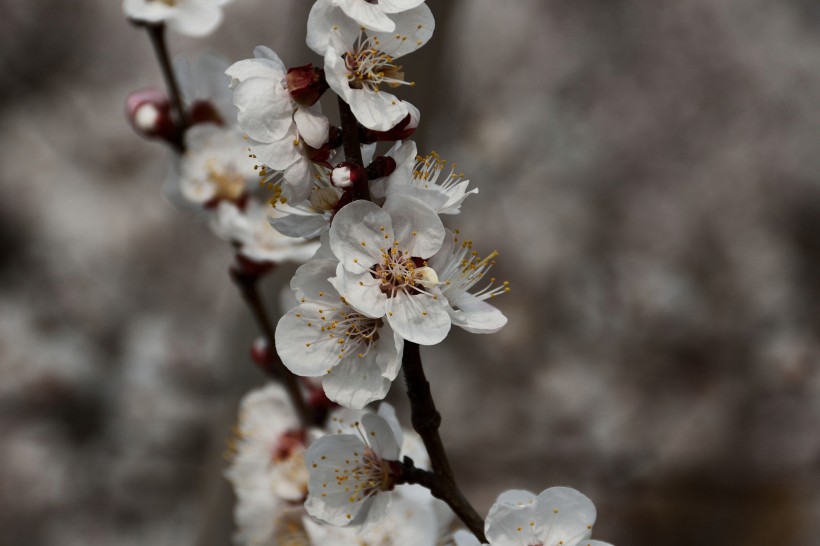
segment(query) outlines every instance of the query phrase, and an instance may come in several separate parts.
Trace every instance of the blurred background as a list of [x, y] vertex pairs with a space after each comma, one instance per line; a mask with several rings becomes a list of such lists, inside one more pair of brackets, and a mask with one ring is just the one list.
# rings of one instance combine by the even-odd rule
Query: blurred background
[[[444, 421], [442, 433], [465, 491], [483, 514], [504, 489], [570, 485], [592, 497], [600, 512], [595, 537], [622, 546], [717, 544], [724, 546], [820, 546], [820, 120], [820, 5], [814, 0], [689, 0], [680, 3], [637, 0], [427, 0], [437, 18], [437, 32], [426, 47], [406, 59], [407, 75], [419, 85], [401, 95], [423, 111], [418, 146], [456, 162], [480, 190], [449, 223], [474, 240], [478, 251], [500, 250], [497, 277], [511, 280], [513, 291], [496, 302], [510, 318], [502, 333], [484, 337], [455, 332], [445, 344], [422, 351]], [[0, 544], [12, 546], [226, 545], [231, 541], [233, 494], [222, 476], [224, 451], [240, 395], [265, 381], [246, 356], [257, 331], [227, 275], [231, 252], [199, 219], [176, 210], [161, 196], [171, 154], [159, 144], [138, 139], [124, 118], [124, 99], [132, 89], [163, 84], [145, 33], [128, 25], [116, 0], [0, 0], [0, 142]], [[209, 46], [233, 61], [248, 57], [256, 44], [267, 44], [293, 66], [319, 61], [303, 44], [308, 0], [234, 0], [218, 33], [206, 41], [171, 37], [172, 52], [192, 57]], [[271, 302], [291, 273], [285, 269], [267, 283]], [[400, 383], [390, 397], [402, 405]]]

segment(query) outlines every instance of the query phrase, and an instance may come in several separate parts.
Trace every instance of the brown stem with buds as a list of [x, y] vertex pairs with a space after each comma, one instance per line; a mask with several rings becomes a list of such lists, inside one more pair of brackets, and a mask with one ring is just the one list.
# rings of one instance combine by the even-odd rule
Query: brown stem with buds
[[[239, 289], [255, 320], [271, 349], [275, 347], [274, 329], [260, 295], [258, 287], [260, 275], [251, 272], [247, 272], [238, 267], [233, 267], [230, 271], [231, 278]], [[270, 374], [281, 382], [286, 390], [301, 422], [305, 428], [316, 425], [313, 413], [306, 405], [296, 376], [285, 367], [275, 350], [271, 350], [271, 367]]]
[[[343, 147], [346, 161], [354, 163], [360, 167], [364, 168], [359, 137], [359, 128], [358, 123], [348, 104], [339, 96], [338, 101], [341, 125]], [[368, 182], [365, 178], [361, 183], [355, 185], [352, 189], [351, 200], [371, 200]]]
[[421, 436], [431, 461], [432, 472], [421, 470], [415, 467], [406, 459], [401, 479], [408, 483], [417, 483], [429, 489], [433, 495], [447, 503], [454, 512], [483, 544], [487, 541], [484, 535], [484, 522], [457, 486], [450, 464], [439, 433], [441, 416], [436, 407], [431, 393], [430, 386], [423, 369], [418, 344], [405, 341], [402, 365], [411, 409], [411, 421], [414, 429]]
[[180, 154], [184, 150], [184, 142], [182, 136], [186, 127], [187, 123], [182, 96], [171, 63], [168, 51], [165, 34], [165, 25], [161, 23], [148, 23], [144, 25], [151, 41], [156, 57], [161, 69], [167, 88], [172, 109], [171, 110], [177, 133], [172, 143]]

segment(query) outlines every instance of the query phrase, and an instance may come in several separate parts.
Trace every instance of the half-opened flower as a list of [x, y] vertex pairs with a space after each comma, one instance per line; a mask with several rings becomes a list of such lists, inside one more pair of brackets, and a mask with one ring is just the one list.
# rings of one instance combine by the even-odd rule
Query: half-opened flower
[[451, 324], [447, 301], [441, 294], [437, 272], [425, 261], [440, 250], [445, 233], [443, 225], [436, 213], [417, 199], [408, 197], [400, 201], [387, 199], [383, 208], [371, 202], [360, 200], [346, 205], [334, 217], [329, 234], [330, 248], [339, 261], [335, 277], [330, 281], [350, 305], [366, 316], [385, 320], [397, 334], [407, 340], [424, 345], [436, 344], [443, 340], [449, 331]]
[[[485, 533], [490, 546], [610, 546], [604, 542], [589, 540], [596, 517], [596, 511], [592, 502], [585, 496], [574, 489], [562, 487], [553, 487], [544, 491], [538, 496], [526, 491], [514, 490], [503, 493], [491, 508], [485, 523]], [[479, 540], [465, 532], [458, 532], [454, 538], [457, 546], [474, 546], [479, 544]]]
[[434, 152], [424, 157], [418, 156], [415, 142], [411, 141], [399, 142], [388, 154], [396, 161], [397, 168], [389, 177], [374, 184], [373, 194], [377, 196], [394, 195], [401, 200], [405, 196], [416, 197], [440, 214], [458, 214], [462, 203], [469, 195], [479, 193], [477, 188], [469, 189], [469, 180], [465, 180], [463, 173], [456, 173], [456, 164], [449, 164]]
[[173, 30], [182, 34], [192, 36], [203, 36], [209, 34], [215, 30], [222, 20], [223, 16], [221, 7], [232, 0], [123, 0], [123, 7], [125, 14], [132, 19], [149, 23], [165, 23]]
[[377, 131], [388, 131], [404, 120], [409, 114], [408, 105], [384, 90], [388, 87], [395, 88], [414, 83], [405, 81], [403, 67], [396, 63], [397, 59], [422, 47], [431, 38], [434, 27], [434, 19], [428, 7], [424, 4], [392, 16], [396, 28], [389, 32], [368, 31], [361, 25], [345, 16], [340, 7], [334, 6], [331, 0], [318, 0], [312, 9], [308, 21], [308, 46], [324, 57], [324, 67], [328, 85], [348, 104], [359, 122], [367, 128]]
[[237, 245], [239, 254], [243, 257], [255, 263], [304, 262], [311, 258], [319, 247], [318, 242], [284, 236], [270, 225], [269, 215], [277, 213], [270, 205], [249, 197], [243, 206], [227, 201], [220, 201], [211, 219], [211, 227], [216, 235]]
[[[494, 277], [486, 276], [495, 263], [494, 258], [499, 254], [495, 251], [484, 257], [474, 250], [472, 240], [460, 241], [458, 234], [448, 230], [441, 250], [427, 262], [437, 272], [441, 292], [449, 303], [452, 323], [472, 333], [495, 333], [507, 323], [507, 318], [495, 307], [485, 301], [510, 290], [508, 281], [498, 283]], [[479, 283], [483, 285], [476, 290], [470, 292]]]
[[313, 170], [310, 155], [325, 144], [328, 138], [329, 123], [326, 117], [322, 115], [319, 103], [309, 106], [303, 106], [294, 101], [287, 87], [287, 70], [277, 55], [268, 48], [261, 46], [254, 49], [254, 58], [237, 62], [225, 72], [231, 77], [234, 90], [234, 104], [239, 111], [237, 120], [240, 128], [247, 134], [253, 153], [268, 169], [282, 173], [281, 177], [271, 179], [275, 187], [286, 200], [301, 201], [309, 197], [312, 188]]
[[337, 261], [314, 259], [298, 269], [291, 282], [291, 288], [300, 304], [284, 315], [278, 323], [275, 336], [276, 348], [286, 367], [299, 376], [322, 377], [323, 389], [330, 400], [350, 408], [361, 408], [370, 402], [384, 398], [400, 368], [404, 341], [395, 334], [388, 323], [380, 318], [366, 315], [350, 305], [327, 280], [337, 271]]
[[394, 430], [383, 417], [375, 414], [364, 414], [359, 421], [351, 423], [350, 433], [323, 436], [315, 441], [308, 450], [305, 457], [309, 474], [308, 495], [305, 507], [309, 514], [320, 521], [337, 526], [358, 525], [380, 521], [387, 515], [391, 501], [391, 491], [395, 484], [395, 474], [393, 462], [398, 460], [400, 440], [396, 438]]

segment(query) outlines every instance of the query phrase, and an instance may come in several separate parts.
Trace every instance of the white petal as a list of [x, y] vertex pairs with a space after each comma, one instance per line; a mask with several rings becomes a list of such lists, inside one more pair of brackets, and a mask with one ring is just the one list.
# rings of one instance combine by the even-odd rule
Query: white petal
[[361, 419], [362, 425], [366, 434], [367, 441], [376, 455], [385, 460], [395, 461], [399, 459], [400, 447], [395, 436], [392, 428], [383, 417], [375, 414], [366, 414]]
[[307, 29], [307, 45], [318, 54], [324, 56], [331, 45], [335, 46], [337, 50], [343, 50], [354, 41], [355, 37], [359, 35], [359, 25], [354, 21], [344, 16], [340, 9], [332, 5], [330, 0], [318, 0], [312, 7], [308, 18]]
[[550, 544], [556, 544], [562, 541], [567, 544], [577, 544], [579, 538], [589, 537], [591, 527], [596, 521], [596, 510], [590, 499], [574, 489], [563, 487], [552, 487], [541, 493], [536, 500], [536, 509], [538, 518], [542, 524], [538, 535], [545, 543], [548, 539]]
[[458, 310], [451, 315], [453, 324], [457, 325], [469, 332], [479, 334], [487, 334], [494, 333], [501, 329], [507, 322], [506, 316], [499, 310], [491, 305], [468, 294], [464, 295], [468, 297], [461, 297], [458, 307]]
[[290, 283], [290, 287], [298, 301], [303, 298], [307, 301], [321, 303], [325, 301], [329, 302], [331, 298], [338, 298], [338, 294], [328, 281], [328, 277], [334, 274], [336, 269], [336, 262], [329, 260], [313, 260], [304, 264], [297, 269]]
[[206, 2], [194, 1], [189, 1], [180, 5], [178, 13], [170, 17], [167, 21], [168, 27], [179, 33], [190, 36], [203, 36], [209, 34], [216, 29], [222, 20], [223, 14], [220, 8]]
[[448, 201], [448, 196], [435, 185], [425, 188], [420, 187], [408, 184], [395, 184], [387, 187], [386, 195], [395, 199], [400, 202], [409, 197], [421, 201], [430, 209], [438, 213], [444, 208]]
[[361, 273], [367, 271], [373, 265], [381, 261], [380, 249], [385, 234], [392, 238], [393, 234], [392, 222], [389, 214], [384, 210], [373, 203], [359, 199], [343, 207], [335, 216], [332, 222], [329, 234], [330, 245], [333, 252], [340, 261], [346, 270], [355, 273]]
[[368, 89], [351, 89], [347, 86], [349, 91], [340, 93], [349, 105], [357, 120], [365, 127], [377, 131], [388, 131], [406, 117], [408, 113], [406, 103], [399, 100], [393, 95], [384, 91], [375, 92]]
[[320, 214], [305, 216], [292, 214], [270, 219], [271, 225], [278, 231], [286, 236], [313, 239], [329, 227], [329, 221], [325, 216]]
[[158, 22], [164, 20], [176, 12], [174, 8], [160, 2], [155, 2], [151, 0], [123, 0], [123, 9], [126, 15], [131, 18], [142, 21], [153, 22]]
[[426, 0], [379, 0], [379, 5], [385, 13], [398, 13], [412, 9], [423, 3]]
[[380, 339], [378, 340], [379, 348], [377, 363], [381, 371], [383, 377], [392, 381], [397, 377], [398, 373], [401, 368], [404, 344], [404, 340], [397, 334], [392, 329], [389, 324], [385, 324], [379, 331]]
[[298, 203], [303, 201], [309, 197], [313, 188], [313, 173], [310, 160], [302, 155], [298, 152], [299, 147], [294, 147], [297, 154], [296, 160], [284, 170], [283, 177], [282, 196], [286, 198], [291, 202]]
[[397, 27], [390, 33], [374, 33], [380, 40], [380, 50], [396, 58], [406, 55], [422, 47], [432, 36], [435, 26], [435, 20], [427, 4], [422, 4], [415, 8], [391, 16]]
[[292, 126], [281, 139], [266, 143], [251, 142], [251, 148], [261, 162], [274, 170], [285, 170], [298, 160], [302, 159], [296, 131], [295, 124], [292, 124]]
[[451, 326], [451, 320], [441, 297], [435, 301], [432, 296], [424, 294], [409, 295], [402, 291], [387, 301], [387, 320], [396, 333], [406, 340], [423, 345], [433, 345], [441, 342], [447, 335]]
[[252, 78], [262, 78], [276, 82], [280, 82], [287, 75], [282, 66], [274, 61], [266, 58], [253, 58], [239, 61], [230, 66], [224, 73], [231, 78], [231, 86], [234, 87], [243, 82]]
[[392, 218], [395, 240], [399, 242], [398, 248], [415, 257], [428, 258], [436, 254], [442, 246], [445, 234], [445, 229], [438, 215], [429, 207], [422, 202], [411, 197], [406, 197], [400, 200], [388, 198], [384, 205], [384, 210], [388, 212]]
[[[534, 504], [517, 505], [513, 504], [500, 504], [496, 503], [491, 509], [485, 524], [485, 534], [490, 543], [494, 545], [523, 546], [542, 543], [538, 532], [542, 522], [538, 520]], [[548, 546], [557, 546], [557, 542], [550, 541]]]
[[293, 120], [293, 109], [289, 95], [282, 88], [282, 82], [271, 78], [253, 77], [240, 83], [234, 91], [234, 104], [239, 111], [237, 121], [242, 130], [255, 140], [265, 143], [269, 143], [283, 138], [290, 128]]
[[346, 15], [361, 25], [371, 30], [383, 32], [393, 32], [396, 26], [394, 22], [387, 16], [378, 4], [373, 4], [364, 0], [333, 0], [333, 3], [341, 8]]
[[279, 320], [275, 334], [275, 343], [277, 352], [287, 368], [296, 375], [313, 377], [324, 376], [328, 370], [338, 363], [338, 356], [339, 352], [336, 341], [321, 330], [321, 317], [325, 315], [319, 311], [327, 311], [320, 303], [306, 302], [290, 310]]
[[381, 281], [372, 277], [369, 272], [357, 273], [352, 273], [346, 270], [340, 262], [335, 273], [335, 277], [331, 278], [330, 282], [338, 292], [350, 305], [363, 314], [376, 319], [385, 315], [388, 297], [380, 289]]
[[383, 377], [377, 363], [377, 351], [372, 349], [369, 353], [360, 358], [354, 354], [350, 354], [340, 361], [327, 375], [323, 376], [323, 388], [329, 399], [347, 408], [358, 409], [364, 408], [367, 404], [384, 398], [391, 387], [391, 381]]
[[317, 102], [313, 107], [299, 107], [293, 117], [300, 135], [308, 145], [314, 148], [321, 148], [324, 143], [328, 140], [329, 122], [327, 118], [322, 115]]

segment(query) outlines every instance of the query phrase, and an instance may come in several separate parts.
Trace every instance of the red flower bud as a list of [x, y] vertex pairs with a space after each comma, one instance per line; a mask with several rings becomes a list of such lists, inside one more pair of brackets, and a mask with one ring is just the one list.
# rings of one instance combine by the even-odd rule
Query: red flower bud
[[169, 100], [163, 92], [155, 88], [146, 88], [131, 93], [126, 100], [126, 114], [135, 131], [146, 138], [159, 138], [174, 143], [179, 137], [179, 132], [174, 123]]

